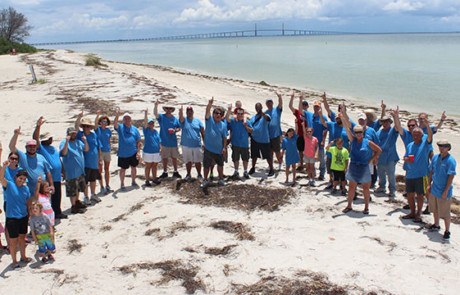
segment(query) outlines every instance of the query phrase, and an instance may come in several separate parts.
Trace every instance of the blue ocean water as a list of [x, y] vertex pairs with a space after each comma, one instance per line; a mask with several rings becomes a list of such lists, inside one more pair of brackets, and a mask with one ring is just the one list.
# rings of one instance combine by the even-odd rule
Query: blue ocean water
[[384, 99], [389, 107], [399, 106], [410, 111], [425, 111], [438, 114], [446, 109], [448, 115], [460, 116], [460, 34], [381, 34], [272, 37], [187, 40], [88, 44], [59, 46], [59, 48], [71, 49], [76, 51], [96, 53], [105, 59], [128, 62], [169, 66], [214, 75], [254, 81], [300, 88], [308, 88], [365, 101], [376, 106], [380, 106], [380, 100]]

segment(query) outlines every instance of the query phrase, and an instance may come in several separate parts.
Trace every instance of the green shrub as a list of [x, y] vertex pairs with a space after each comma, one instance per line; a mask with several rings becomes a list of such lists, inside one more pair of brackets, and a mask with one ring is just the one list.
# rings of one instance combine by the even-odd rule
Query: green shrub
[[7, 41], [6, 39], [2, 38], [0, 38], [0, 55], [6, 54], [10, 54], [12, 49], [15, 48], [17, 53], [36, 53], [37, 49], [34, 47], [25, 43], [19, 43]]
[[94, 54], [87, 54], [85, 57], [85, 64], [86, 66], [103, 67], [107, 67], [107, 65], [102, 63], [101, 60], [102, 59]]

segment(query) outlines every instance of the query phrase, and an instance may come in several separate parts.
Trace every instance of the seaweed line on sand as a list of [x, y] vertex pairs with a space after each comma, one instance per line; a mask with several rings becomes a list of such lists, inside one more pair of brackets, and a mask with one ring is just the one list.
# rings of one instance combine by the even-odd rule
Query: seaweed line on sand
[[210, 227], [217, 229], [223, 230], [226, 232], [234, 234], [239, 240], [248, 240], [252, 241], [256, 238], [254, 236], [247, 227], [243, 224], [239, 222], [225, 221], [219, 221], [215, 222], [211, 222]]

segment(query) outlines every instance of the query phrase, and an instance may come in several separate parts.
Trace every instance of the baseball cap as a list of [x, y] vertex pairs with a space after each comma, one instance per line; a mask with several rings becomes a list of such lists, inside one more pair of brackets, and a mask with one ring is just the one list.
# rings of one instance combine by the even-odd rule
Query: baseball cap
[[75, 127], [71, 127], [67, 128], [67, 135], [69, 135], [71, 133], [76, 133], [76, 131]]
[[316, 106], [322, 107], [321, 106], [321, 102], [319, 100], [315, 100], [317, 101], [314, 101], [313, 105]]
[[365, 113], [362, 113], [358, 114], [358, 120], [362, 119], [365, 120], [367, 119], [367, 117]]
[[32, 139], [33, 140], [29, 140], [26, 142], [26, 146], [37, 146], [37, 144], [36, 140]]
[[127, 112], [125, 113], [124, 113], [122, 118], [129, 117], [131, 118], [131, 115]]
[[154, 118], [149, 118], [148, 121], [148, 123], [152, 123], [153, 122], [154, 124], [155, 120]]

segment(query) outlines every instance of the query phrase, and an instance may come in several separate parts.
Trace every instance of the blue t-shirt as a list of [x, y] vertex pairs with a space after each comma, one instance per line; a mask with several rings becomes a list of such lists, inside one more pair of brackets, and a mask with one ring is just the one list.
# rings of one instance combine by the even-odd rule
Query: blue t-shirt
[[[249, 146], [249, 135], [246, 128], [243, 123], [243, 120], [239, 121], [232, 117], [229, 125], [231, 132], [231, 142], [232, 146], [243, 148], [248, 148]], [[249, 121], [248, 124], [250, 126]]]
[[313, 128], [313, 115], [315, 114], [309, 111], [304, 111], [303, 114], [306, 124], [307, 122], [307, 127]]
[[119, 145], [118, 153], [118, 157], [127, 158], [131, 157], [136, 154], [138, 150], [137, 146], [137, 142], [141, 139], [138, 129], [134, 126], [127, 127], [122, 124], [118, 124], [118, 128], [116, 130], [119, 136], [119, 140], [118, 147]]
[[266, 120], [263, 116], [255, 114], [249, 121], [253, 129], [252, 134], [252, 139], [258, 143], [268, 143], [270, 142], [269, 129], [269, 121]]
[[351, 148], [350, 155], [351, 163], [362, 164], [368, 164], [368, 163], [372, 156], [373, 152], [369, 144], [369, 140], [365, 138], [360, 142], [355, 138], [354, 138], [351, 144]]
[[403, 168], [406, 172], [406, 179], [413, 179], [423, 177], [428, 175], [429, 171], [429, 155], [432, 149], [430, 148], [431, 144], [427, 140], [426, 135], [419, 144], [415, 144], [415, 142], [411, 142], [407, 147], [406, 151], [405, 156], [406, 157], [410, 155], [414, 155], [414, 162], [410, 163], [404, 162]]
[[[329, 138], [329, 142], [334, 141], [338, 138], [342, 138], [343, 140], [343, 146], [347, 149], [349, 149], [349, 141], [348, 136], [344, 127], [339, 125], [335, 122], [327, 122], [328, 128]], [[352, 129], [354, 127], [354, 123], [350, 123], [352, 124]]]
[[112, 133], [111, 129], [107, 128], [104, 129], [100, 127], [98, 127], [95, 131], [99, 139], [101, 146], [101, 151], [104, 152], [110, 152], [111, 150], [110, 140], [112, 135]]
[[[429, 170], [433, 173], [432, 176], [431, 194], [440, 199], [446, 187], [448, 178], [451, 175], [456, 175], [456, 162], [454, 158], [450, 154], [444, 158], [441, 157], [441, 154], [437, 154], [433, 156]], [[447, 197], [449, 198], [452, 197], [453, 186], [451, 185], [448, 191]]]
[[181, 145], [187, 147], [192, 148], [201, 147], [201, 129], [205, 127], [204, 126], [201, 120], [194, 118], [191, 120], [188, 118], [184, 118], [184, 122], [180, 123], [180, 127], [182, 128], [181, 143]]
[[[437, 132], [437, 127], [434, 125], [430, 125], [430, 127], [432, 131], [433, 134], [436, 134]], [[427, 127], [422, 127], [424, 128], [420, 128], [423, 130], [424, 134], [428, 134], [427, 129]]]
[[[84, 152], [84, 156], [85, 168], [96, 169], [98, 169], [99, 153], [100, 147], [101, 145], [97, 136], [95, 132], [91, 131], [88, 135], [85, 135], [88, 143], [89, 149], [87, 152]], [[81, 141], [81, 139], [84, 134], [81, 130], [77, 134], [77, 139]]]
[[366, 127], [364, 133], [364, 137], [370, 141], [378, 145], [379, 144], [379, 140], [377, 134], [377, 132], [372, 128]]
[[19, 165], [28, 172], [27, 183], [28, 187], [31, 192], [35, 192], [36, 184], [40, 175], [43, 180], [46, 180], [46, 173], [51, 172], [51, 166], [41, 154], [36, 153], [36, 156], [29, 156], [21, 151], [17, 150], [19, 157]]
[[271, 119], [269, 123], [269, 133], [270, 139], [272, 139], [278, 137], [282, 135], [281, 124], [281, 118], [282, 108], [278, 107], [274, 108], [272, 108], [272, 110], [265, 111], [265, 114], [269, 115]]
[[379, 141], [379, 145], [382, 150], [378, 160], [378, 164], [386, 165], [392, 162], [398, 162], [399, 158], [397, 151], [396, 142], [399, 134], [393, 126], [387, 130], [381, 129], [377, 132], [377, 136]]
[[[62, 160], [65, 172], [65, 180], [71, 180], [85, 174], [84, 167], [84, 143], [78, 139], [74, 141], [69, 141], [68, 146], [68, 151], [66, 155], [62, 156]], [[67, 140], [63, 140], [60, 144], [60, 153], [62, 153], [63, 148]]]
[[281, 149], [285, 150], [285, 162], [286, 166], [289, 166], [300, 162], [300, 159], [299, 154], [297, 148], [297, 139], [298, 137], [295, 133], [294, 135], [291, 139], [287, 137], [283, 138]]
[[378, 129], [380, 129], [382, 125], [380, 123], [379, 119], [376, 119], [376, 120], [367, 124], [367, 126], [373, 128], [376, 132], [380, 130]]
[[329, 118], [331, 122], [336, 122], [336, 117], [337, 117], [335, 112], [331, 111], [330, 116], [328, 113], [328, 118]]
[[215, 154], [222, 154], [223, 146], [223, 141], [225, 137], [226, 139], [227, 133], [227, 127], [225, 123], [221, 121], [217, 123], [211, 115], [209, 118], [205, 120], [205, 124], [206, 124], [204, 141], [205, 147], [207, 150]]
[[143, 127], [144, 141], [143, 153], [149, 153], [151, 154], [160, 152], [160, 142], [161, 144], [160, 136], [157, 130]]
[[[317, 116], [313, 115], [312, 121], [313, 127], [312, 125], [313, 131], [313, 136], [317, 138], [318, 140], [318, 144], [320, 144], [322, 142], [323, 138], [323, 131], [327, 130], [327, 128], [322, 125], [321, 121], [319, 116]], [[324, 115], [323, 114], [324, 121], [327, 122], [327, 117]]]
[[169, 147], [177, 147], [177, 137], [175, 132], [171, 134], [169, 134], [168, 129], [173, 128], [180, 128], [180, 123], [178, 119], [174, 116], [169, 117], [164, 114], [160, 114], [157, 119], [160, 127], [160, 134], [161, 142], [162, 146]]
[[29, 187], [25, 185], [20, 187], [17, 186], [14, 181], [9, 181], [8, 179], [8, 183], [6, 188], [4, 188], [4, 199], [7, 204], [5, 213], [7, 218], [14, 218], [18, 219], [26, 217], [28, 215], [27, 204], [27, 200], [30, 199], [31, 195]]
[[53, 182], [59, 182], [61, 181], [62, 173], [62, 165], [61, 163], [59, 151], [53, 146], [49, 145], [44, 145], [40, 144], [37, 149], [37, 153], [41, 154], [47, 160], [51, 167], [51, 173], [53, 180]]
[[[15, 182], [15, 177], [17, 172], [20, 168], [19, 167], [12, 169], [8, 166], [7, 167], [5, 171], [5, 175], [4, 176], [6, 180]], [[53, 179], [54, 181], [54, 178]]]
[[[402, 136], [400, 133], [400, 136], [403, 142], [406, 149], [406, 151], [409, 144], [409, 143], [413, 142], [413, 138], [411, 133], [408, 130], [403, 128], [403, 132]], [[433, 147], [431, 143], [429, 146], [430, 151], [433, 151]], [[428, 136], [429, 135], [425, 134], [424, 133], [423, 138], [427, 138]]]

